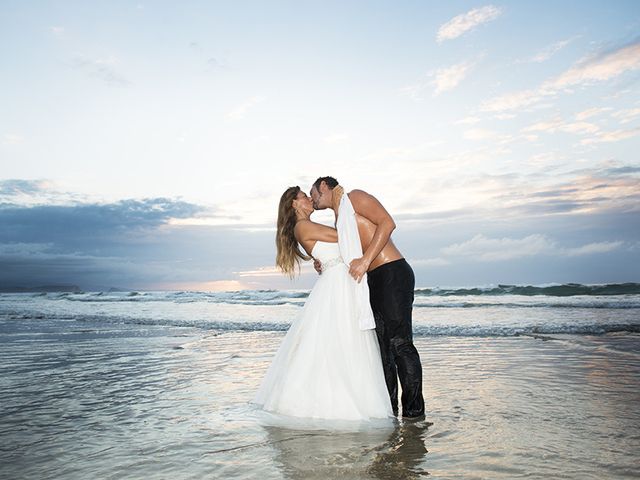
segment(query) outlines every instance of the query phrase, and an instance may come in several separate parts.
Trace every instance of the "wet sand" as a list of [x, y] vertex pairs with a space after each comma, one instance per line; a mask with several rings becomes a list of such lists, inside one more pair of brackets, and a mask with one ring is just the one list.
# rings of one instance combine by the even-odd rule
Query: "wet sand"
[[182, 327], [123, 325], [40, 319], [3, 320], [0, 324], [0, 478], [261, 478], [265, 479], [302, 478], [471, 478], [638, 478], [640, 471], [640, 335], [623, 333], [595, 336], [566, 335], [505, 337], [422, 337], [415, 339], [424, 367], [427, 420], [420, 422], [400, 422], [392, 429], [360, 432], [308, 431], [262, 426], [249, 402], [284, 333], [280, 332], [218, 332]]

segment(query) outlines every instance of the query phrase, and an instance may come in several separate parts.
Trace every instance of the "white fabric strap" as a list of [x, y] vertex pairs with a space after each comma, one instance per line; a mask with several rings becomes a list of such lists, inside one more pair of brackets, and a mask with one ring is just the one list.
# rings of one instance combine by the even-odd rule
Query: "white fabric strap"
[[[363, 255], [354, 208], [345, 190], [342, 196], [338, 210], [338, 217], [336, 226], [338, 234], [338, 241], [340, 252], [345, 264], [349, 266], [352, 260], [362, 257]], [[367, 274], [365, 273], [360, 283], [356, 283], [356, 308], [359, 324], [361, 330], [375, 329], [375, 321], [370, 303], [369, 290], [367, 279]], [[357, 282], [353, 278], [352, 281]]]

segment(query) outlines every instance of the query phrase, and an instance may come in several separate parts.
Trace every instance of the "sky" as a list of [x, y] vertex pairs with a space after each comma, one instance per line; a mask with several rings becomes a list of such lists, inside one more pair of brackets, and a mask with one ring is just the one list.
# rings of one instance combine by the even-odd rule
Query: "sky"
[[[376, 196], [397, 221], [393, 239], [414, 270], [418, 287], [563, 283], [640, 282], [640, 3], [633, 1], [500, 2], [436, 1], [213, 2], [41, 1], [0, 1], [0, 287], [75, 284], [86, 290], [117, 288], [148, 290], [307, 289], [316, 278], [308, 263], [293, 282], [274, 269], [276, 208], [282, 191], [295, 184], [307, 191], [318, 176], [333, 175], [348, 190], [359, 188]], [[333, 216], [319, 211], [312, 218], [330, 225]]]

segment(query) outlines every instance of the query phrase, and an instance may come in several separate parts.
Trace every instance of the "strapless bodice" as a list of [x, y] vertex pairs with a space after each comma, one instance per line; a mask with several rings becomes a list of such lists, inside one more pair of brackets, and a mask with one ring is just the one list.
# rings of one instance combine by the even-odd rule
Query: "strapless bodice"
[[321, 241], [317, 241], [312, 250], [312, 256], [322, 263], [322, 269], [325, 270], [330, 267], [343, 263], [343, 260], [341, 256], [338, 243], [333, 243]]

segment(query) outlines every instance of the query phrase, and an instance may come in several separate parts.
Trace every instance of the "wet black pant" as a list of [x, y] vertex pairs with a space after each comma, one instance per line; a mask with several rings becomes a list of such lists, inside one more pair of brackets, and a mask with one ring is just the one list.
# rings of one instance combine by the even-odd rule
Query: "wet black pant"
[[370, 300], [375, 320], [385, 377], [394, 413], [398, 414], [398, 376], [402, 389], [402, 413], [406, 418], [424, 415], [424, 401], [422, 393], [422, 369], [419, 355], [412, 341], [412, 306], [414, 298], [415, 279], [413, 270], [404, 258], [380, 266], [367, 273], [370, 292]]

